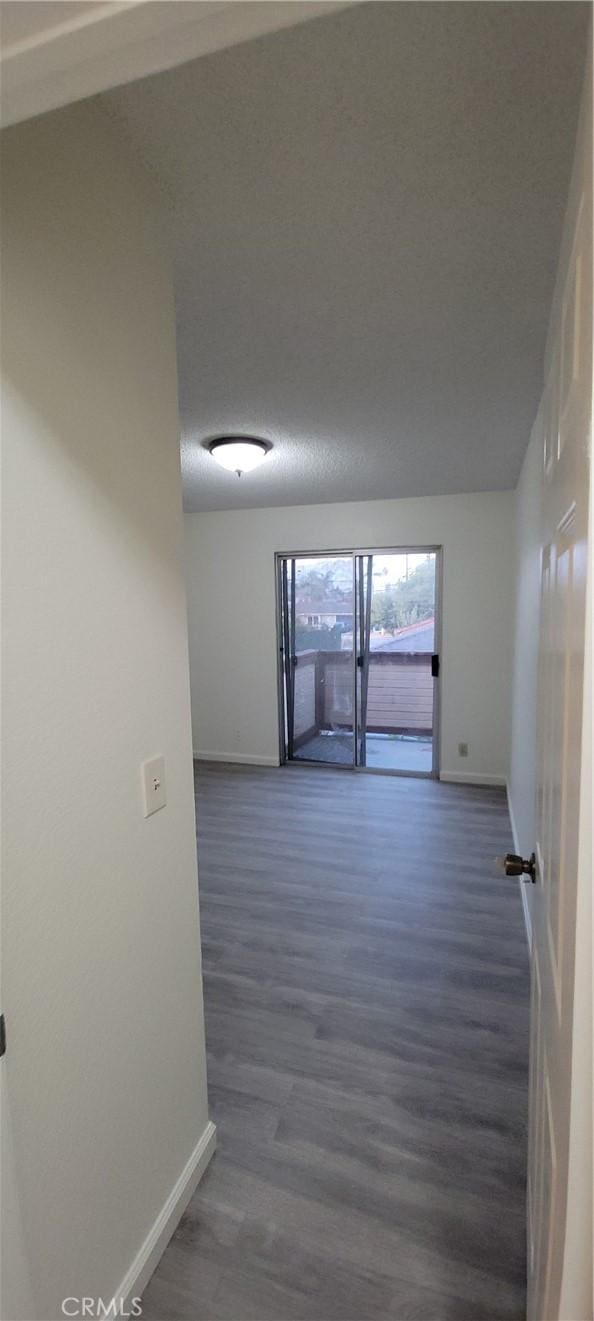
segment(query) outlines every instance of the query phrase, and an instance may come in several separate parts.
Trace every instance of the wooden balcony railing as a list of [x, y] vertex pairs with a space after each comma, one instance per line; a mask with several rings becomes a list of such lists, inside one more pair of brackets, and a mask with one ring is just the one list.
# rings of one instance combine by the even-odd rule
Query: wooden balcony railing
[[[368, 733], [431, 735], [433, 719], [433, 680], [431, 672], [431, 653], [371, 651], [369, 657], [366, 728]], [[298, 748], [320, 731], [353, 728], [352, 676], [353, 658], [350, 652], [312, 650], [298, 652], [294, 675], [294, 748]], [[360, 686], [362, 672], [358, 670], [358, 682]]]

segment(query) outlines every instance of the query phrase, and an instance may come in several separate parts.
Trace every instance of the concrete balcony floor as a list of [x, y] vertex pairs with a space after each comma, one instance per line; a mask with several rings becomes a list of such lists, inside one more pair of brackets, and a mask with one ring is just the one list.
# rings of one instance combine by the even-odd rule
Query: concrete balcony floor
[[[430, 773], [432, 769], [432, 738], [381, 734], [368, 734], [366, 740], [366, 765], [371, 769], [399, 770], [404, 772], [411, 771]], [[324, 731], [314, 735], [294, 753], [294, 760], [349, 766], [353, 764], [353, 736], [343, 731], [338, 732]]]

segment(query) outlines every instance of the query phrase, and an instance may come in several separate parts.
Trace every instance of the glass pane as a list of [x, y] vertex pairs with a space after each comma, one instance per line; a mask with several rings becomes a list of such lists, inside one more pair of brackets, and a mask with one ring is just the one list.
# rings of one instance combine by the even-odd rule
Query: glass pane
[[354, 762], [353, 731], [353, 562], [350, 556], [298, 557], [294, 562], [294, 624], [291, 631], [292, 647], [292, 744], [289, 755], [291, 759], [349, 766]]
[[[435, 647], [436, 554], [424, 552], [377, 553], [372, 557], [371, 592], [368, 633], [366, 639], [364, 620], [359, 623], [361, 647], [368, 641], [368, 656], [361, 670], [359, 706], [360, 722], [358, 745], [360, 763], [371, 768], [431, 773], [433, 761], [433, 718], [435, 681], [432, 676], [431, 660]], [[357, 595], [359, 611], [367, 601], [366, 586]], [[358, 557], [362, 579], [366, 578], [367, 557]]]

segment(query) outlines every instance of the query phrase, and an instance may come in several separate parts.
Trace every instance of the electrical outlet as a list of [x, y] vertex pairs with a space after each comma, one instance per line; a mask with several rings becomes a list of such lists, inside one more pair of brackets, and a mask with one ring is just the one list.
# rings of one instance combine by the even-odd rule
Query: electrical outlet
[[465, 742], [460, 742], [458, 745], [458, 753], [460, 757], [468, 757], [468, 749], [469, 745]]

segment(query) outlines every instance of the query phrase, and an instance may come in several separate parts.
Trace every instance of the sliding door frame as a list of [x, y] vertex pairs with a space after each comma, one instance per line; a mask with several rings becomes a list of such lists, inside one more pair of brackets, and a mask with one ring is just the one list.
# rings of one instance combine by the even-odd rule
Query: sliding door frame
[[[354, 771], [373, 775], [396, 776], [410, 778], [439, 779], [440, 771], [442, 646], [443, 550], [442, 545], [408, 545], [383, 546], [275, 552], [277, 668], [279, 749], [280, 765], [315, 766], [319, 769]], [[435, 554], [435, 613], [434, 652], [439, 658], [438, 676], [434, 678], [433, 697], [432, 768], [429, 772], [362, 766], [357, 764], [359, 716], [357, 697], [357, 668], [359, 633], [357, 622], [357, 591], [356, 556], [375, 556], [388, 554]], [[307, 559], [322, 559], [326, 557], [352, 558], [353, 568], [353, 764], [345, 766], [289, 758], [286, 735], [288, 714], [285, 697], [285, 668], [286, 662], [283, 623], [283, 562]]]

